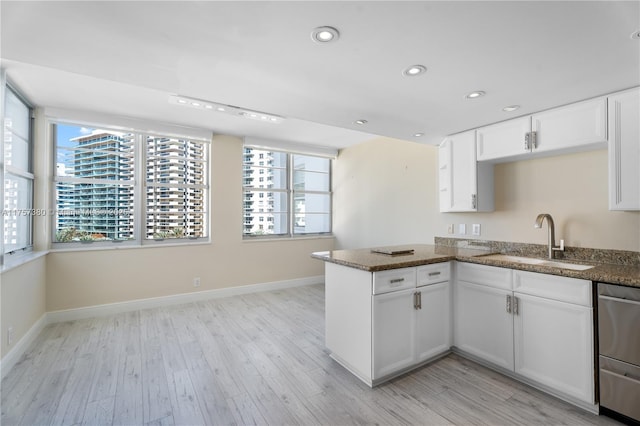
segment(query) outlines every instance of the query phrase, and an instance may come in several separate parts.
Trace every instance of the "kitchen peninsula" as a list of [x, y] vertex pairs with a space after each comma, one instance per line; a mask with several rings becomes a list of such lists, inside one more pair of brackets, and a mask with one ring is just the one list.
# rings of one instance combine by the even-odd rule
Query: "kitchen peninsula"
[[487, 254], [487, 250], [460, 249], [452, 247], [414, 244], [379, 249], [384, 251], [401, 253], [396, 255], [379, 253], [372, 249], [344, 250], [315, 253], [311, 256], [325, 261], [325, 286], [326, 344], [333, 358], [370, 386], [374, 386], [379, 383], [449, 352], [451, 341], [450, 279], [452, 262], [458, 256], [472, 257], [478, 255]]
[[[594, 372], [595, 344], [593, 291], [595, 281], [640, 287], [640, 266], [637, 253], [568, 248], [564, 262], [548, 262], [542, 259], [545, 246], [512, 243], [507, 250], [494, 244], [466, 244], [462, 247], [443, 244], [432, 245], [416, 244], [379, 248], [384, 254], [370, 248], [313, 253], [312, 257], [325, 261], [325, 283], [326, 345], [334, 359], [371, 387], [446, 355], [452, 350], [591, 411], [597, 412]], [[518, 256], [490, 256], [508, 250], [538, 262], [521, 264]]]

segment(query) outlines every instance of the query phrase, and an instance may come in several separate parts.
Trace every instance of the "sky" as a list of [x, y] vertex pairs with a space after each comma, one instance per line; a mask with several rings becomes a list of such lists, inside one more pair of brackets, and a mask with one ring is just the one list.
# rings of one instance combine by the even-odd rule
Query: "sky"
[[[71, 147], [75, 144], [69, 140], [79, 136], [84, 135], [91, 133], [94, 129], [74, 125], [60, 124], [56, 124], [57, 134], [57, 143], [58, 147]], [[57, 152], [57, 162], [63, 164], [66, 151], [62, 150]], [[66, 158], [69, 158], [68, 153]]]

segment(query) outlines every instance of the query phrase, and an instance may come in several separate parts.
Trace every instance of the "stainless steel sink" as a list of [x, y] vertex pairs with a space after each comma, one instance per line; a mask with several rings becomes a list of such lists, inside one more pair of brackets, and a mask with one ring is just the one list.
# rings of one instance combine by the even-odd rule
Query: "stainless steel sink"
[[569, 263], [556, 261], [533, 258], [516, 256], [501, 254], [494, 254], [492, 255], [483, 256], [483, 258], [516, 263], [534, 265], [553, 267], [557, 268], [581, 271], [593, 268], [595, 266]]
[[595, 266], [589, 265], [576, 264], [554, 261], [545, 261], [539, 265], [546, 266], [555, 267], [564, 269], [568, 269], [572, 270], [581, 271], [587, 270], [592, 268]]
[[524, 257], [508, 255], [500, 254], [495, 254], [491, 255], [483, 256], [484, 258], [502, 261], [513, 262], [517, 263], [530, 264], [534, 265], [543, 263], [545, 260], [533, 258]]

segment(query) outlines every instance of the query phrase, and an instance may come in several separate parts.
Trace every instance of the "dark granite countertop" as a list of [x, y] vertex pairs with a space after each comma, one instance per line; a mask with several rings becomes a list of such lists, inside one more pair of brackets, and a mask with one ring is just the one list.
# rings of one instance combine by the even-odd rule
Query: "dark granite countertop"
[[409, 249], [414, 249], [413, 254], [389, 255], [374, 253], [370, 249], [340, 250], [313, 253], [312, 257], [325, 261], [371, 272], [430, 264], [453, 260], [549, 274], [636, 287], [640, 287], [640, 265], [601, 263], [592, 260], [586, 261], [562, 260], [571, 263], [593, 265], [591, 269], [580, 271], [542, 265], [534, 265], [494, 259], [483, 257], [497, 252], [485, 249], [463, 248], [441, 245], [410, 244], [406, 245], [387, 247], [394, 250]]

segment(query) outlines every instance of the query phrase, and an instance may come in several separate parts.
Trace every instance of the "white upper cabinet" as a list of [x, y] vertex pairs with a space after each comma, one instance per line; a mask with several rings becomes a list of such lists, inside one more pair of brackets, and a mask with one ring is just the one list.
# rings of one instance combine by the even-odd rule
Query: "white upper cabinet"
[[493, 166], [489, 165], [479, 166], [476, 159], [476, 144], [475, 131], [468, 131], [447, 137], [441, 144], [439, 150], [439, 176], [440, 212], [460, 212], [493, 211]]
[[608, 97], [609, 123], [608, 167], [609, 173], [609, 210], [640, 210], [640, 87], [631, 90], [615, 94]]
[[532, 152], [571, 151], [575, 148], [582, 149], [601, 147], [605, 148], [607, 140], [607, 107], [605, 98], [591, 100], [577, 103], [532, 115], [532, 130], [535, 134], [535, 140], [531, 147]]
[[494, 160], [522, 155], [530, 152], [525, 146], [525, 137], [531, 130], [531, 118], [528, 116], [511, 120], [480, 128], [477, 131], [477, 161]]
[[605, 98], [598, 98], [561, 107], [519, 118], [487, 126], [477, 129], [477, 160], [495, 162], [526, 158], [538, 154], [571, 152], [597, 148], [606, 146], [607, 138], [607, 106]]

